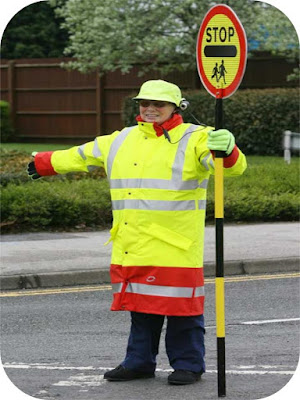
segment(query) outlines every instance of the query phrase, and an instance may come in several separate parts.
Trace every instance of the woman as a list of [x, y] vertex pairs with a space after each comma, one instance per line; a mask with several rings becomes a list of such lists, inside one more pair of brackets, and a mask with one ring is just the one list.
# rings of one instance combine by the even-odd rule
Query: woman
[[110, 381], [121, 381], [154, 377], [160, 337], [164, 320], [167, 316], [166, 349], [170, 364], [175, 370], [168, 378], [169, 384], [188, 384], [196, 382], [205, 371], [204, 324], [204, 298], [203, 253], [206, 193], [209, 176], [214, 173], [214, 150], [227, 152], [224, 161], [224, 176], [233, 176], [242, 174], [246, 167], [245, 157], [235, 144], [234, 136], [226, 130], [213, 131], [211, 127], [184, 123], [179, 111], [187, 106], [178, 86], [162, 80], [151, 80], [144, 83], [134, 100], [138, 101], [140, 114], [137, 118], [137, 125], [115, 132], [110, 135], [97, 137], [94, 141], [66, 150], [36, 154], [33, 162], [29, 164], [29, 173], [34, 180], [44, 175], [62, 174], [73, 171], [88, 171], [96, 167], [104, 167], [110, 184], [113, 214], [113, 225], [110, 239], [113, 243], [110, 272], [114, 296], [111, 310], [116, 311], [126, 310], [131, 312], [131, 328], [125, 360], [116, 368], [104, 374], [104, 378]]

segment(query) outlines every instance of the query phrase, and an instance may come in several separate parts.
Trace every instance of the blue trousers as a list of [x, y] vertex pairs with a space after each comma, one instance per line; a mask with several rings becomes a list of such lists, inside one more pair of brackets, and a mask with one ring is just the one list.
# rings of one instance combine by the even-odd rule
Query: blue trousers
[[[168, 316], [165, 340], [167, 356], [170, 364], [174, 370], [181, 369], [196, 372], [205, 372], [205, 363], [204, 358], [205, 354], [204, 339], [205, 332], [203, 315], [197, 316]], [[125, 368], [147, 372], [154, 372], [156, 367], [156, 359], [159, 349], [159, 343], [165, 316], [161, 315], [131, 312], [131, 327], [126, 356], [122, 364]]]

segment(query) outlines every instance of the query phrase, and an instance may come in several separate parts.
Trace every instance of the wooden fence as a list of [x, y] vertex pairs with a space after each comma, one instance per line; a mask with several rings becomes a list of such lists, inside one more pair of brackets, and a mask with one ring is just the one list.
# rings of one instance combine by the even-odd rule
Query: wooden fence
[[[152, 72], [139, 77], [139, 67], [135, 66], [129, 73], [124, 75], [117, 71], [108, 73], [101, 77], [97, 72], [86, 74], [68, 70], [61, 67], [62, 59], [20, 59], [18, 60], [2, 60], [0, 65], [1, 79], [1, 99], [10, 102], [13, 124], [20, 141], [79, 143], [93, 138], [97, 135], [107, 134], [122, 127], [122, 102], [125, 97], [136, 94], [140, 86], [145, 80], [162, 78], [177, 84], [184, 90], [189, 89], [203, 89], [196, 71], [181, 72], [174, 72], [164, 77]], [[293, 85], [286, 82], [286, 75], [292, 71], [295, 65], [281, 58], [260, 57], [248, 60], [248, 64], [241, 88], [255, 88], [278, 87]]]

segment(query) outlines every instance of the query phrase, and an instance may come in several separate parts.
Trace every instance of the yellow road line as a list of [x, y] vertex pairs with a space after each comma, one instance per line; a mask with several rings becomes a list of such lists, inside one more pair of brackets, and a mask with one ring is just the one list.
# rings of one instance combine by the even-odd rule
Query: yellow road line
[[[4, 291], [0, 293], [0, 297], [18, 297], [27, 296], [46, 295], [57, 294], [78, 293], [83, 292], [106, 291], [112, 289], [111, 285], [96, 285], [92, 286], [73, 287], [65, 288], [41, 289], [26, 289], [18, 291]], [[225, 280], [226, 283], [237, 282], [243, 282], [260, 280], [283, 279], [292, 278], [296, 278], [300, 277], [300, 273], [296, 272], [295, 273], [291, 273], [268, 275], [249, 275], [226, 277]], [[209, 278], [205, 280], [205, 284], [211, 284], [215, 283], [215, 278]]]
[[[250, 275], [236, 276], [226, 277], [224, 281], [228, 283], [233, 282], [243, 282], [248, 281], [265, 280], [278, 279], [291, 278], [295, 278], [300, 277], [300, 273], [298, 272], [294, 272], [296, 273], [273, 274], [267, 275]], [[205, 279], [205, 284], [213, 283], [215, 282], [215, 278], [211, 278], [207, 279]]]
[[111, 285], [97, 285], [93, 286], [73, 287], [67, 288], [45, 289], [25, 289], [21, 291], [14, 291], [4, 292], [0, 293], [0, 297], [17, 297], [24, 296], [47, 295], [56, 294], [75, 293], [82, 292], [101, 291], [110, 290], [112, 289]]

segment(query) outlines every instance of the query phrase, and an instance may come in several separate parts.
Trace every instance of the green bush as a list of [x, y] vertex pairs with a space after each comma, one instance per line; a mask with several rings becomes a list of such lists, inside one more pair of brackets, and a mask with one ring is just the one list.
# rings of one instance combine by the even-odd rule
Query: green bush
[[[224, 209], [225, 221], [262, 222], [295, 221], [299, 220], [299, 159], [293, 158], [291, 165], [286, 164], [282, 158], [274, 157], [254, 157], [248, 156], [248, 167], [243, 175], [235, 178], [226, 178], [224, 186]], [[214, 181], [210, 179], [210, 184], [213, 186]], [[210, 193], [214, 193], [212, 189]]]
[[[237, 145], [248, 155], [254, 154], [259, 155], [283, 155], [282, 144], [283, 134], [284, 130], [299, 131], [299, 93], [298, 89], [291, 88], [279, 89], [267, 89], [255, 90], [251, 89], [243, 90], [239, 90], [227, 99], [223, 99], [224, 119], [224, 126], [235, 134]], [[203, 123], [214, 126], [215, 104], [215, 99], [205, 91], [200, 91], [186, 92], [182, 94], [190, 103], [190, 107], [182, 113], [185, 122], [197, 123], [189, 113], [193, 114]], [[130, 98], [126, 99], [123, 105], [123, 119], [126, 126], [136, 124], [135, 117], [138, 113], [138, 108], [134, 101]]]
[[[28, 183], [27, 165], [32, 159], [31, 155], [27, 151], [9, 150], [2, 148], [0, 150], [0, 167], [1, 171], [0, 176], [0, 183], [2, 187], [6, 186], [10, 183], [19, 184]], [[43, 177], [43, 180], [48, 182], [60, 180], [64, 180], [95, 179], [100, 179], [104, 177], [105, 173], [104, 169], [97, 169], [90, 173], [79, 172], [77, 173], [70, 173], [64, 176], [59, 175], [57, 176], [51, 176]]]
[[79, 181], [70, 181], [60, 180], [50, 182], [42, 180], [36, 181], [30, 181], [26, 184], [22, 185], [9, 184], [6, 188], [2, 190], [1, 206], [2, 220], [2, 227], [22, 231], [41, 231], [55, 228], [67, 230], [74, 228], [79, 225], [83, 227], [105, 227], [110, 225], [112, 218], [111, 211], [110, 196], [107, 181], [104, 179], [98, 181], [91, 179], [87, 179]]
[[9, 105], [10, 104], [5, 101], [1, 100], [0, 103], [0, 120], [1, 138], [1, 142], [10, 142], [15, 140], [15, 136], [10, 115], [10, 109]]
[[[70, 180], [67, 176], [46, 177], [37, 181], [28, 180], [26, 184], [18, 185], [10, 183], [2, 189], [2, 228], [4, 232], [33, 231], [51, 230], [56, 229], [62, 230], [83, 229], [98, 229], [110, 226], [112, 218], [110, 194], [107, 179], [90, 179], [86, 173], [85, 179]], [[224, 207], [225, 223], [234, 222], [299, 221], [299, 160], [294, 157], [290, 165], [285, 164], [282, 157], [258, 157], [248, 156], [248, 168], [242, 176], [225, 179]], [[211, 176], [208, 189], [207, 214], [207, 223], [214, 223], [214, 180]]]

